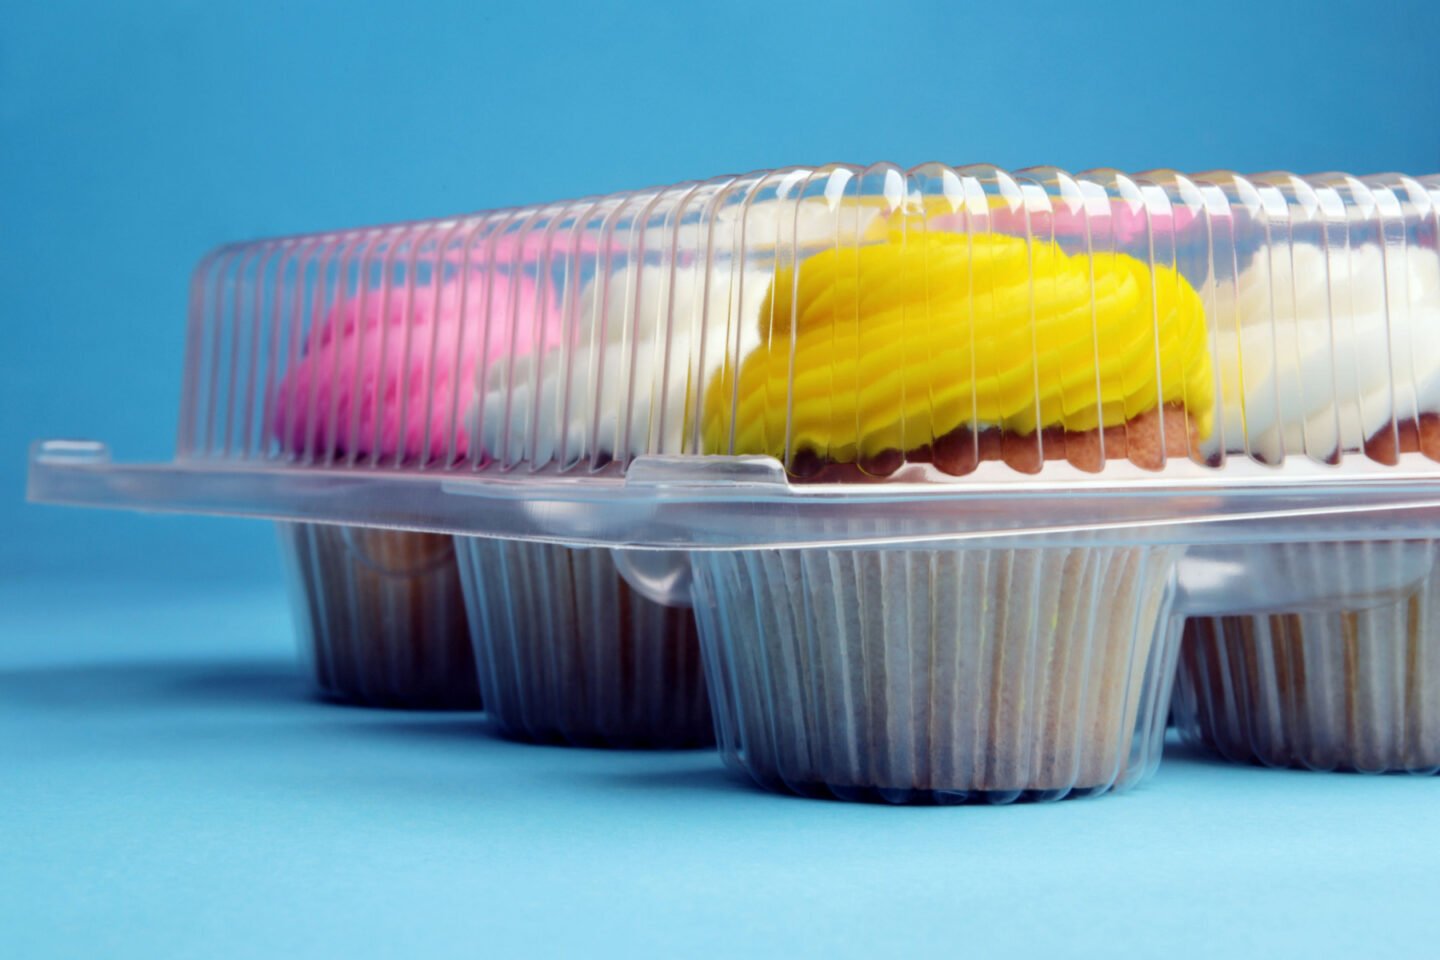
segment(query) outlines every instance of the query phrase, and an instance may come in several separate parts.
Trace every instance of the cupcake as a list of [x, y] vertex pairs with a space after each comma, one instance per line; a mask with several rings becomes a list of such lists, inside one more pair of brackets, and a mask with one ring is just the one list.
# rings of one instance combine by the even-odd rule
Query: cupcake
[[[620, 574], [610, 550], [459, 537], [459, 551], [483, 696], [489, 713], [506, 735], [533, 741], [628, 747], [696, 747], [711, 744], [714, 736], [695, 620], [690, 610], [662, 605], [634, 590]], [[745, 268], [710, 278], [696, 270], [649, 265], [612, 271], [588, 282], [567, 310], [582, 317], [574, 342], [498, 371], [475, 414], [474, 433], [488, 456], [500, 463], [552, 464], [559, 469], [605, 469], [644, 453], [679, 452], [698, 376], [719, 366], [736, 336], [748, 343], [768, 276]], [[746, 333], [740, 330], [741, 317], [751, 319]]]
[[[1186, 738], [1236, 761], [1325, 770], [1434, 772], [1440, 761], [1440, 620], [1435, 616], [1434, 574], [1376, 591], [1352, 586], [1391, 578], [1374, 574], [1404, 568], [1420, 545], [1403, 539], [1386, 542], [1294, 544], [1271, 546], [1267, 565], [1328, 587], [1326, 598], [1297, 609], [1235, 610], [1231, 616], [1194, 617], [1186, 622], [1176, 700], [1177, 724]], [[1218, 360], [1226, 397], [1222, 427], [1227, 447], [1272, 464], [1292, 455], [1328, 462], [1359, 454], [1391, 464], [1404, 454], [1440, 455], [1440, 261], [1433, 249], [1364, 246], [1326, 250], [1300, 243], [1286, 250], [1261, 252], [1235, 282], [1232, 312], [1221, 318]]]
[[1035, 474], [1046, 460], [1063, 459], [1093, 472], [1115, 458], [1158, 469], [1168, 458], [1196, 455], [1212, 430], [1214, 385], [1203, 308], [1195, 289], [1177, 271], [1120, 254], [1070, 255], [1055, 244], [990, 233], [903, 232], [903, 228], [879, 243], [825, 251], [804, 260], [797, 274], [782, 269], [762, 310], [763, 340], [737, 372], [728, 369], [707, 389], [703, 443], [707, 453], [768, 454], [786, 463], [793, 475], [810, 481], [863, 481], [889, 477], [905, 466], [928, 464], [942, 475], [965, 475], [986, 461], [1002, 461], [1011, 469]]
[[479, 680], [488, 713], [506, 736], [533, 742], [631, 748], [687, 748], [712, 744], [713, 729], [693, 613], [689, 609], [670, 607], [646, 599], [625, 583], [609, 550], [469, 537], [456, 538], [469, 608]]
[[[1181, 735], [1233, 761], [1328, 771], [1435, 773], [1440, 767], [1440, 586], [1433, 570], [1411, 593], [1353, 609], [1193, 618], [1186, 621], [1175, 704]], [[1274, 548], [1303, 553], [1306, 561], [1338, 564], [1389, 564], [1409, 544], [1380, 542], [1372, 544], [1308, 544]]]
[[[404, 285], [356, 291], [337, 299], [309, 332], [299, 359], [279, 385], [272, 404], [271, 429], [285, 455], [300, 464], [412, 467], [463, 460], [472, 453], [463, 414], [467, 391], [484, 356], [499, 356], [511, 342], [509, 325], [485, 323], [484, 298], [452, 281], [438, 285]], [[342, 701], [407, 708], [479, 709], [481, 702], [454, 546], [448, 534], [282, 522], [281, 542], [290, 572], [298, 628], [322, 693]], [[490, 304], [513, 308], [528, 323], [538, 305], [533, 281], [496, 271], [486, 282]]]
[[479, 709], [481, 704], [452, 537], [448, 535], [305, 523], [279, 524], [282, 551], [286, 558], [297, 625], [318, 687], [327, 697], [351, 703], [417, 709]]
[[[1011, 801], [1098, 793], [1133, 782], [1155, 763], [1167, 708], [1176, 637], [1169, 618], [1179, 547], [1078, 542], [1071, 546], [780, 549], [692, 554], [696, 603], [723, 755], [763, 785], [808, 794], [899, 802]], [[1155, 468], [1171, 456], [1198, 456], [1212, 431], [1214, 386], [1201, 298], [1180, 273], [1120, 254], [1069, 253], [1052, 243], [997, 234], [909, 230], [901, 223], [880, 242], [820, 252], [777, 274], [760, 315], [771, 320], [739, 367], [720, 370], [704, 392], [702, 447], [711, 454], [770, 454], [786, 464], [796, 482], [871, 482], [999, 470], [1037, 472], [1051, 458], [1096, 471], [1117, 457]]]

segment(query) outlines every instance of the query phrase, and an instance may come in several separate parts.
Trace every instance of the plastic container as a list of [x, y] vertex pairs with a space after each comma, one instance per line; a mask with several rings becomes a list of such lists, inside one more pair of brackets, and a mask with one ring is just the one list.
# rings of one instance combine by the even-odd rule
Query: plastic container
[[[43, 443], [31, 462], [34, 499], [447, 533], [470, 539], [459, 547], [483, 690], [507, 731], [541, 738], [627, 740], [635, 731], [597, 717], [650, 717], [648, 728], [687, 726], [649, 698], [684, 687], [679, 666], [588, 689], [594, 666], [666, 648], [633, 628], [639, 596], [683, 612], [654, 616], [676, 643], [688, 643], [691, 603], [723, 755], [767, 785], [865, 799], [937, 802], [1059, 797], [1127, 786], [1154, 766], [1184, 619], [1321, 613], [1337, 622], [1411, 594], [1430, 575], [1380, 559], [1361, 572], [1286, 558], [1440, 535], [1440, 265], [1437, 178], [1090, 172], [880, 165], [788, 169], [444, 220], [237, 245], [216, 252], [196, 272], [177, 457], [170, 464], [118, 465], [99, 444]], [[1265, 693], [1211, 683], [1204, 698], [1233, 713], [1256, 707]], [[647, 701], [611, 711], [614, 690]], [[1396, 619], [1373, 618], [1375, 635], [1393, 637]]]

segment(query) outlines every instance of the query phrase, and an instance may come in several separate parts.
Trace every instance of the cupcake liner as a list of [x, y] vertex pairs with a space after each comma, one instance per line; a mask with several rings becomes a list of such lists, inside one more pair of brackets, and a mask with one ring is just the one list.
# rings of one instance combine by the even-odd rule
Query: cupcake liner
[[[1430, 573], [1417, 584], [1374, 599], [1374, 605], [1349, 609], [1195, 618], [1186, 621], [1175, 699], [1176, 725], [1189, 742], [1210, 748], [1232, 761], [1323, 770], [1436, 772], [1440, 767], [1440, 569], [1434, 567], [1432, 543]], [[1336, 591], [1347, 596], [1363, 594], [1379, 573], [1413, 557], [1415, 543], [1391, 542], [1275, 546], [1274, 550], [1297, 570], [1309, 563], [1341, 581], [1357, 581], [1355, 589]]]
[[945, 803], [1048, 799], [1127, 786], [1154, 769], [1163, 732], [1178, 633], [1168, 622], [1178, 548], [1165, 547], [1022, 549], [785, 550], [693, 553], [696, 606], [723, 758], [767, 787], [847, 799]]
[[452, 538], [445, 535], [303, 523], [281, 523], [278, 530], [289, 570], [297, 627], [318, 688], [331, 698], [363, 704], [409, 708], [480, 709], [481, 705]]
[[687, 609], [667, 607], [642, 597], [625, 584], [608, 550], [571, 548], [557, 545], [456, 537], [480, 683], [488, 711], [507, 735], [527, 740], [582, 745], [641, 747], [697, 747], [711, 744], [714, 736], [693, 614]]

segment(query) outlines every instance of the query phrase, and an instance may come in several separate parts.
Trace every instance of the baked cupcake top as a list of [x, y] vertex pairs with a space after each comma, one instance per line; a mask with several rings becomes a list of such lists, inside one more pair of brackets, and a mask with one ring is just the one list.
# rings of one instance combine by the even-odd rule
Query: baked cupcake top
[[1209, 436], [1213, 421], [1214, 385], [1203, 306], [1197, 293], [1179, 272], [1117, 253], [1069, 254], [1053, 243], [1000, 235], [905, 230], [900, 224], [879, 243], [821, 252], [777, 273], [761, 310], [760, 344], [734, 369], [727, 366], [712, 379], [705, 392], [701, 447], [705, 453], [786, 455], [804, 452], [838, 464], [864, 462], [889, 452], [922, 450], [952, 432], [998, 430], [1023, 436], [1051, 426], [1071, 433], [1116, 426], [1168, 404], [1183, 407], [1198, 438]]

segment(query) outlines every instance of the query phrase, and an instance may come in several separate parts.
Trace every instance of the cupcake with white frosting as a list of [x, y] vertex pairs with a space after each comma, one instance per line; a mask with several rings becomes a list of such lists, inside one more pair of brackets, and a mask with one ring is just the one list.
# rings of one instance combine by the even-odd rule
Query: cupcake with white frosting
[[1215, 309], [1216, 363], [1221, 382], [1223, 443], [1227, 449], [1273, 464], [1293, 455], [1331, 463], [1344, 453], [1363, 452], [1389, 463], [1397, 454], [1425, 449], [1440, 452], [1440, 261], [1435, 250], [1414, 247], [1388, 250], [1372, 245], [1327, 251], [1306, 243], [1288, 247], [1261, 250], [1233, 284], [1212, 283], [1205, 292]]
[[[1440, 763], [1440, 567], [1430, 560], [1428, 576], [1376, 593], [1362, 587], [1422, 546], [1398, 539], [1388, 542], [1275, 545], [1275, 565], [1335, 584], [1336, 595], [1352, 597], [1333, 606], [1191, 618], [1186, 625], [1175, 704], [1177, 722], [1186, 737], [1237, 761], [1326, 770], [1434, 772]], [[1217, 323], [1217, 359], [1225, 401], [1222, 428], [1226, 448], [1270, 463], [1294, 455], [1331, 463], [1342, 455], [1362, 453], [1386, 463], [1416, 452], [1440, 456], [1440, 259], [1434, 249], [1365, 247], [1330, 250], [1299, 244], [1260, 252], [1236, 282]]]
[[[469, 538], [456, 538], [485, 708], [508, 735], [535, 741], [607, 746], [692, 747], [712, 743], [714, 735], [693, 613], [688, 609], [664, 606], [640, 595], [621, 577], [610, 550]], [[486, 392], [471, 417], [471, 432], [489, 456], [504, 465], [524, 461], [554, 469], [601, 469], [646, 453], [681, 453], [701, 379], [723, 364], [742, 330], [753, 330], [766, 286], [765, 274], [754, 270], [700, 270], [649, 265], [592, 278], [564, 308], [578, 332], [558, 348], [492, 371]]]

